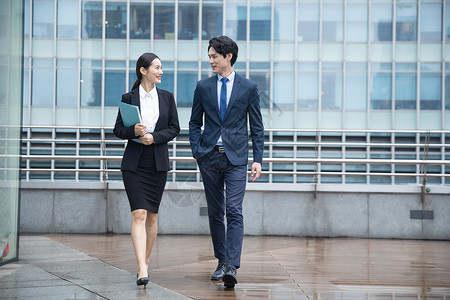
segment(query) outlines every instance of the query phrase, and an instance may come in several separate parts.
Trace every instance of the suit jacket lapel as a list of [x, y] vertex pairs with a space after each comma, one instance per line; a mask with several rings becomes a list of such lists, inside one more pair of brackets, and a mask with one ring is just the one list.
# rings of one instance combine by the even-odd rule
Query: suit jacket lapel
[[226, 118], [231, 107], [234, 103], [236, 100], [241, 84], [240, 79], [241, 79], [239, 75], [236, 73], [235, 72], [234, 84], [233, 82], [232, 92], [230, 98], [230, 100], [227, 106], [227, 109], [225, 114], [224, 119]]
[[220, 120], [220, 111], [218, 103], [217, 81], [218, 79], [217, 75], [215, 75], [211, 77], [211, 89], [213, 104], [216, 109], [217, 114]]

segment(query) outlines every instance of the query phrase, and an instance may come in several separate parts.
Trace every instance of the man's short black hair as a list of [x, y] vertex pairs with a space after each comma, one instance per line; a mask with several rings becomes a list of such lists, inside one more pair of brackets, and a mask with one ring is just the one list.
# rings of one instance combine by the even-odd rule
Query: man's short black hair
[[238, 55], [238, 47], [236, 43], [230, 38], [226, 36], [221, 36], [219, 37], [215, 37], [213, 38], [209, 41], [208, 52], [211, 47], [214, 48], [217, 53], [221, 54], [225, 58], [228, 53], [232, 53], [231, 64], [231, 66], [233, 66], [237, 59]]

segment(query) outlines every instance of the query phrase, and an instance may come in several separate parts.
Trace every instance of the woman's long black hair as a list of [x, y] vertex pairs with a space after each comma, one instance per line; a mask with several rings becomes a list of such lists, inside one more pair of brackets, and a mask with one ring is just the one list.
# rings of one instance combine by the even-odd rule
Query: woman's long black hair
[[142, 79], [142, 75], [139, 68], [144, 67], [147, 71], [154, 59], [159, 59], [159, 58], [156, 54], [152, 53], [143, 53], [138, 59], [136, 63], [136, 73], [137, 79], [133, 85], [132, 90], [136, 88], [140, 85]]

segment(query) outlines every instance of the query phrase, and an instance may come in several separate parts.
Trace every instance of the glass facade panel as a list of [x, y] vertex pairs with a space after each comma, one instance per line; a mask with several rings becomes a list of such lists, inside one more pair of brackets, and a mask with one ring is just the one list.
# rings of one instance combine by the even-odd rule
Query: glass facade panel
[[298, 109], [303, 110], [317, 110], [318, 106], [318, 94], [319, 86], [318, 67], [318, 63], [299, 63], [298, 84]]
[[446, 6], [445, 19], [446, 19], [445, 22], [446, 31], [445, 40], [448, 42], [446, 43], [450, 42], [450, 3], [447, 2]]
[[284, 110], [286, 109], [293, 110], [294, 106], [294, 86], [295, 88], [294, 73], [292, 72], [274, 72], [274, 79], [273, 88], [274, 92], [273, 99], [273, 110]]
[[299, 4], [299, 10], [298, 14], [299, 18], [298, 29], [298, 39], [301, 43], [301, 41], [319, 41], [319, 17], [320, 13], [318, 4]]
[[79, 23], [78, 6], [78, 1], [72, 0], [58, 0], [58, 5], [57, 9], [58, 13], [57, 24], [57, 38], [69, 38], [74, 39], [78, 38], [78, 27]]
[[102, 38], [102, 2], [97, 2], [83, 1], [82, 4], [82, 17], [81, 15], [82, 23], [81, 34], [82, 38]]
[[372, 5], [372, 11], [371, 9], [372, 19], [371, 41], [377, 42], [378, 41], [392, 41], [392, 24], [393, 26], [392, 4], [378, 4], [376, 5]]
[[239, 41], [246, 40], [247, 36], [247, 30], [246, 32], [247, 24], [247, 7], [242, 5], [227, 4], [226, 30], [226, 34], [234, 40]]
[[431, 64], [421, 63], [420, 86], [420, 110], [440, 110], [441, 108], [442, 85], [441, 68], [440, 64]]
[[342, 4], [323, 4], [322, 39], [325, 42], [343, 42], [343, 27], [344, 9]]
[[177, 78], [177, 103], [178, 107], [191, 107], [192, 105], [193, 96], [196, 85], [198, 81], [197, 72], [195, 71], [179, 71]]
[[178, 39], [183, 40], [197, 40], [198, 38], [199, 23], [198, 22], [199, 7], [196, 5], [192, 5], [180, 4], [178, 8]]
[[417, 41], [417, 4], [397, 4], [396, 11], [396, 41]]
[[77, 69], [62, 68], [58, 68], [56, 75], [56, 106], [77, 106], [78, 84], [78, 78]]
[[446, 63], [445, 81], [445, 99], [444, 97], [445, 104], [445, 108], [446, 110], [450, 110], [450, 63]]
[[214, 5], [204, 4], [202, 8], [202, 40], [208, 40], [214, 37], [220, 36], [223, 32], [222, 28], [223, 18], [223, 5]]
[[352, 5], [348, 4], [347, 7], [346, 36], [346, 40], [350, 42], [367, 42], [368, 36], [367, 31], [368, 33], [368, 9], [367, 5], [358, 4]]
[[50, 59], [34, 59], [33, 61], [32, 80], [32, 84], [31, 88], [32, 92], [32, 106], [53, 106], [53, 61]]
[[275, 4], [274, 31], [274, 41], [293, 41], [295, 38], [295, 6], [287, 4], [283, 5], [284, 4]]
[[322, 78], [321, 80], [322, 84], [322, 109], [329, 110], [337, 110], [342, 108], [342, 100], [343, 86], [342, 63], [323, 63]]
[[422, 4], [421, 9], [421, 42], [440, 42], [442, 39], [442, 4]]
[[380, 109], [392, 109], [392, 79], [391, 64], [372, 64], [371, 80], [370, 89], [370, 97], [371, 109], [379, 110]]
[[33, 37], [48, 38], [53, 38], [54, 34], [54, 0], [41, 0], [39, 1], [33, 1]]
[[345, 104], [346, 110], [366, 110], [367, 106], [367, 68], [365, 64], [355, 64], [355, 69], [351, 70], [350, 68], [352, 64], [348, 64], [347, 67], [346, 77], [346, 81], [345, 88], [346, 86], [345, 99]]
[[174, 93], [174, 72], [171, 70], [164, 70], [163, 73], [163, 75], [161, 79], [161, 83], [159, 85], [158, 83], [158, 88], [166, 90], [172, 93]]
[[260, 104], [261, 108], [269, 108], [270, 106], [270, 72], [250, 72], [250, 74], [249, 79], [257, 83], [260, 97]]
[[412, 110], [416, 109], [417, 83], [416, 64], [397, 64], [396, 68], [397, 68], [395, 76], [395, 109], [400, 110]]
[[250, 11], [250, 40], [255, 41], [269, 41], [271, 38], [271, 6], [251, 6]]
[[150, 39], [151, 21], [151, 5], [148, 3], [130, 3], [130, 39]]
[[106, 38], [122, 39], [126, 38], [127, 24], [126, 7], [126, 3], [120, 2], [106, 2], [106, 20], [105, 22]]
[[105, 97], [105, 106], [117, 106], [121, 99], [121, 95], [126, 92], [126, 74], [125, 70], [110, 70], [106, 69], [105, 72], [105, 89], [104, 93]]
[[161, 39], [172, 40], [175, 38], [175, 8], [174, 4], [163, 4], [155, 3], [154, 8], [158, 13], [154, 13], [154, 36], [155, 40]]
[[98, 69], [82, 69], [81, 72], [80, 88], [81, 90], [81, 106], [101, 106], [102, 88], [102, 71]]

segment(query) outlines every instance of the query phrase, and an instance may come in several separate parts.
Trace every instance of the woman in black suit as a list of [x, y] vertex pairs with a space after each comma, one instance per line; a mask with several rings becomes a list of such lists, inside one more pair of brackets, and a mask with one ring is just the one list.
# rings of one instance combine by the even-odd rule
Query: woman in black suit
[[[154, 53], [145, 53], [137, 59], [136, 70], [137, 79], [133, 86], [132, 91], [123, 95], [121, 101], [139, 107], [142, 122], [130, 127], [125, 127], [119, 110], [116, 122], [114, 132], [117, 137], [128, 140], [121, 164], [122, 177], [131, 208], [132, 217], [131, 236], [138, 265], [137, 284], [146, 286], [148, 282], [148, 266], [151, 252], [157, 233], [157, 222], [158, 210], [166, 182], [169, 165], [168, 142], [176, 137], [180, 131], [176, 105], [173, 94], [167, 91], [156, 88], [155, 84], [160, 83], [163, 72], [160, 59]], [[141, 144], [132, 140], [138, 138]]]

